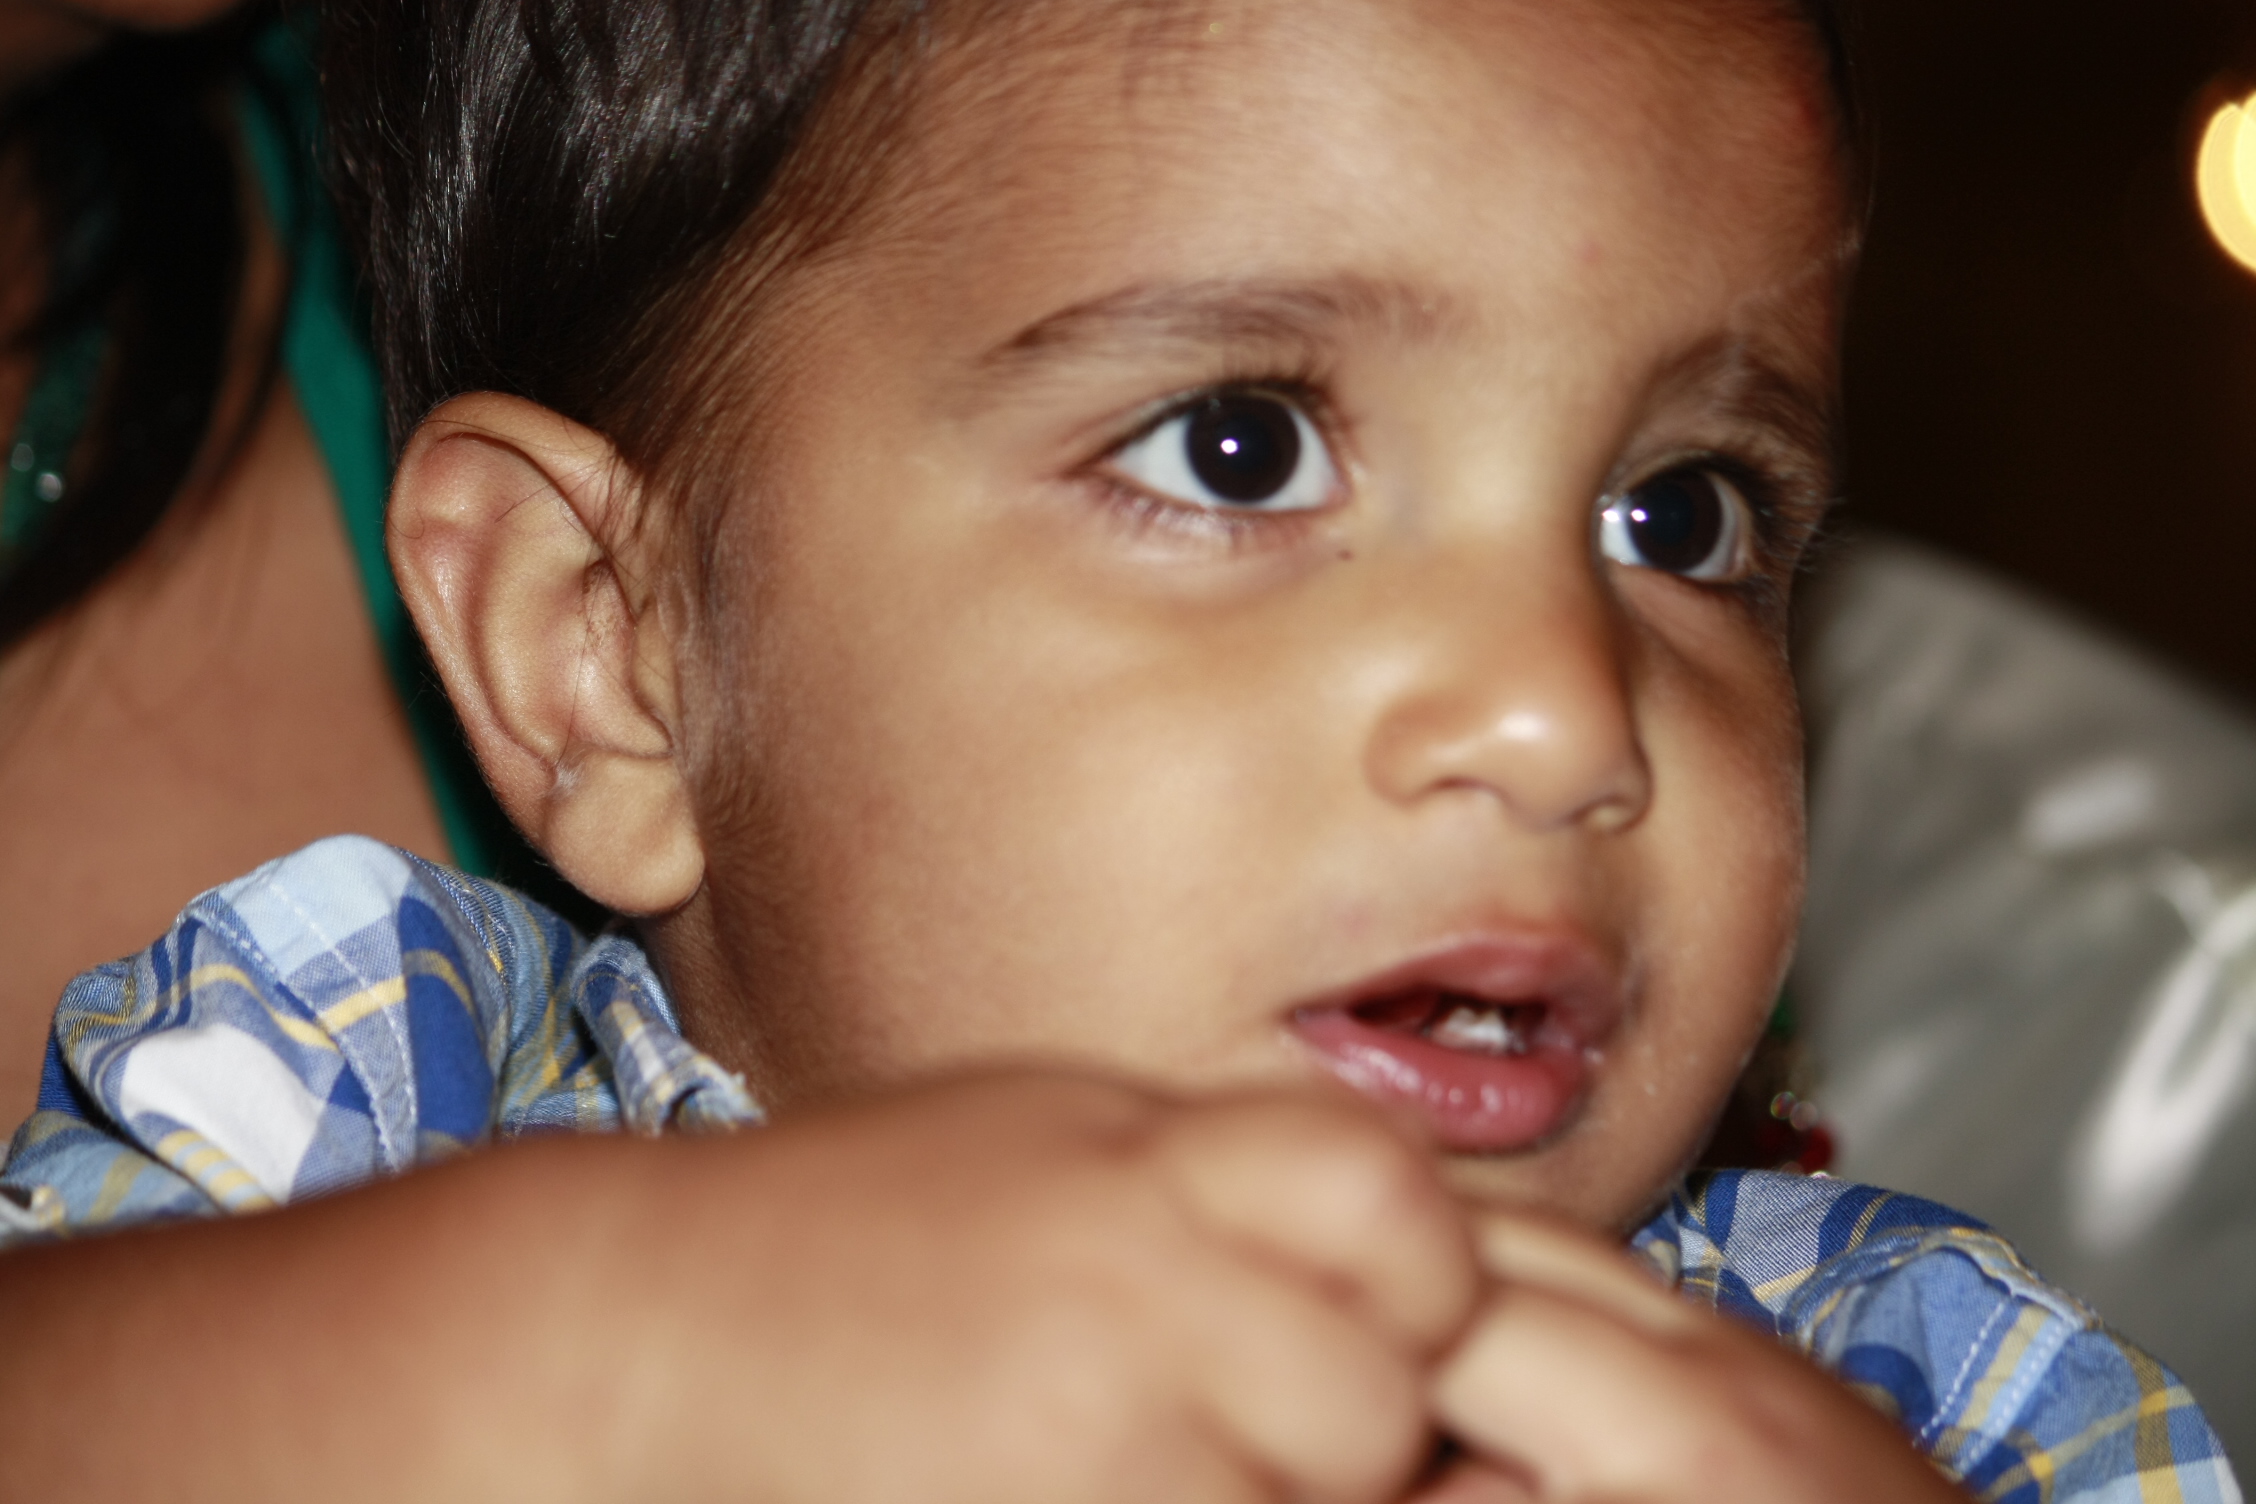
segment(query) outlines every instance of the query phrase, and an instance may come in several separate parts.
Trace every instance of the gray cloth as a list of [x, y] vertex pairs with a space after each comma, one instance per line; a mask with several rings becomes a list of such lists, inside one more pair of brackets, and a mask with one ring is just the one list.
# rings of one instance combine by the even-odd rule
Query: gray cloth
[[1817, 1097], [1840, 1137], [1842, 1174], [1964, 1207], [2012, 1238], [2047, 1276], [2089, 1299], [2109, 1321], [2185, 1375], [2235, 1455], [2256, 1455], [2256, 721], [2156, 664], [1991, 578], [1910, 545], [1867, 539], [1835, 556], [1815, 588], [1800, 664], [1812, 742], [1812, 883], [1794, 985], [1822, 1082]]

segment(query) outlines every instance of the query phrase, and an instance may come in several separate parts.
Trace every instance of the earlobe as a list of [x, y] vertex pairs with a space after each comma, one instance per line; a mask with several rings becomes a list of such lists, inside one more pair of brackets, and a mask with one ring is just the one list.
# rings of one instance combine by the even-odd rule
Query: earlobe
[[450, 400], [423, 422], [403, 453], [391, 500], [389, 543], [398, 584], [489, 781], [511, 819], [568, 879], [602, 904], [629, 914], [664, 913], [687, 901], [703, 878], [703, 854], [677, 749], [675, 654], [642, 557], [642, 484], [601, 435], [525, 400], [483, 393]]

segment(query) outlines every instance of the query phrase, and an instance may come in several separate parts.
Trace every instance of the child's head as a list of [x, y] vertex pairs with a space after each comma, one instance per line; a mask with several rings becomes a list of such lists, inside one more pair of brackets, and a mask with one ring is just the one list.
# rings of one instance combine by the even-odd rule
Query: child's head
[[1788, 0], [932, 0], [457, 2], [340, 35], [353, 63], [340, 91], [345, 150], [372, 205], [379, 320], [402, 416], [459, 393], [410, 443], [394, 505], [402, 582], [497, 790], [568, 877], [647, 923], [691, 1033], [779, 1108], [855, 1093], [941, 1066], [1014, 1059], [1088, 1061], [1185, 1086], [1339, 1073], [1379, 1095], [1413, 1097], [1480, 1188], [1615, 1223], [1635, 1214], [1695, 1148], [1768, 1011], [1793, 932], [1801, 865], [1799, 738], [1784, 642], [1787, 586], [1829, 489], [1838, 311], [1850, 244], [1844, 126], [1819, 26]]

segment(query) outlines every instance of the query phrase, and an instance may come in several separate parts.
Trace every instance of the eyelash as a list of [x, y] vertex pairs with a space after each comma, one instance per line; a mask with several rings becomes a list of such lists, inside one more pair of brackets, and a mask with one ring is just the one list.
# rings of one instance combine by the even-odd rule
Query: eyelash
[[[1317, 429], [1345, 476], [1350, 470], [1343, 456], [1344, 424], [1328, 392], [1323, 371], [1313, 363], [1231, 376], [1170, 395], [1146, 409], [1082, 468], [1133, 537], [1159, 531], [1223, 544], [1233, 552], [1256, 545], [1288, 543], [1329, 513], [1330, 508], [1273, 513], [1234, 513], [1184, 505], [1156, 496], [1102, 470], [1105, 461], [1174, 419], [1215, 398], [1259, 392], [1295, 403]], [[1791, 573], [1805, 556], [1831, 504], [1825, 484], [1799, 456], [1783, 456], [1769, 463], [1721, 450], [1696, 450], [1647, 470], [1646, 478], [1689, 465], [1713, 470], [1740, 491], [1752, 514], [1755, 561], [1743, 579], [1725, 581], [1681, 580], [1693, 588], [1738, 600], [1762, 615], [1784, 612]]]
[[1329, 507], [1283, 512], [1224, 512], [1181, 504], [1152, 494], [1102, 469], [1108, 460], [1170, 422], [1214, 399], [1258, 393], [1291, 402], [1310, 420], [1344, 474], [1342, 424], [1320, 368], [1310, 363], [1258, 373], [1234, 375], [1173, 394], [1142, 411], [1128, 428], [1108, 442], [1082, 469], [1135, 538], [1159, 531], [1223, 544], [1234, 552], [1248, 547], [1287, 543], [1330, 512]]
[[1740, 579], [1710, 581], [1675, 577], [1679, 584], [1740, 602], [1763, 617], [1782, 614], [1788, 602], [1790, 582], [1820, 528], [1830, 504], [1824, 483], [1805, 464], [1786, 459], [1768, 464], [1725, 451], [1696, 450], [1651, 467], [1622, 492], [1678, 469], [1702, 469], [1714, 472], [1741, 493], [1751, 515], [1751, 544], [1755, 556]]

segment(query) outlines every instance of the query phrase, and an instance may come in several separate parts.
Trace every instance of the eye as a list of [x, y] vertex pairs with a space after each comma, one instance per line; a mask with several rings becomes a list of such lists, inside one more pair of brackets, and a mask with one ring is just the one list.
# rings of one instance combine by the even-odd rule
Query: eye
[[1322, 506], [1338, 487], [1338, 477], [1320, 433], [1298, 406], [1281, 397], [1257, 391], [1213, 395], [1171, 416], [1112, 455], [1109, 465], [1141, 488], [1171, 500], [1215, 511], [1272, 512], [1307, 510]]
[[1685, 466], [1664, 472], [1609, 500], [1599, 515], [1598, 538], [1600, 553], [1617, 562], [1697, 580], [1728, 580], [1743, 569], [1751, 508], [1738, 488], [1712, 468]]

